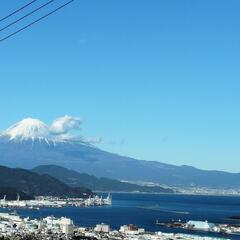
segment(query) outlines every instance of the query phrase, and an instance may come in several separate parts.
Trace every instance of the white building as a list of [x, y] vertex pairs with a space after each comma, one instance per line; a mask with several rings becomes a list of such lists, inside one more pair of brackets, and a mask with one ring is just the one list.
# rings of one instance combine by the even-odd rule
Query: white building
[[110, 226], [106, 224], [102, 223], [101, 224], [97, 224], [95, 228], [94, 227], [94, 231], [99, 232], [105, 233], [109, 233], [110, 231]]
[[46, 223], [48, 229], [52, 230], [53, 232], [57, 232], [61, 231], [63, 233], [68, 235], [69, 234], [73, 233], [73, 221], [71, 219], [63, 217], [59, 218], [56, 218], [52, 216], [49, 216], [45, 218], [44, 217], [43, 222]]
[[64, 225], [61, 225], [61, 229], [62, 233], [67, 235], [72, 234], [74, 230], [73, 225], [66, 224], [62, 224]]

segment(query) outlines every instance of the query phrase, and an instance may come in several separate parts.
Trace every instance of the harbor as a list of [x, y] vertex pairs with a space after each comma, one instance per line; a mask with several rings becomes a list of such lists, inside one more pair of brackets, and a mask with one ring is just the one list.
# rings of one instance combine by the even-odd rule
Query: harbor
[[27, 208], [34, 209], [47, 208], [45, 207], [52, 208], [58, 208], [70, 206], [77, 207], [86, 207], [97, 206], [112, 205], [112, 196], [109, 192], [108, 197], [104, 198], [101, 196], [95, 195], [95, 196], [84, 199], [85, 198], [61, 198], [50, 196], [39, 196], [34, 198], [36, 199], [32, 200], [21, 200], [19, 194], [17, 195], [16, 200], [7, 200], [7, 196], [5, 195], [3, 199], [0, 200], [0, 208]]

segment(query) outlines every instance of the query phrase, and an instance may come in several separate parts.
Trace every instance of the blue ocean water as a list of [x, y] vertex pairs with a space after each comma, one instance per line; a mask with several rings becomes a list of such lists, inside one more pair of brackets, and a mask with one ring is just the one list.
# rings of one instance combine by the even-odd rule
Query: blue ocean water
[[[173, 220], [180, 220], [184, 221], [193, 220], [207, 220], [214, 223], [229, 223], [240, 224], [240, 221], [232, 220], [228, 219], [229, 217], [239, 215], [240, 217], [240, 197], [232, 196], [211, 196], [189, 195], [158, 194], [140, 194], [118, 193], [113, 193], [113, 206], [93, 207], [86, 207], [80, 208], [68, 207], [56, 209], [48, 208], [39, 210], [19, 209], [16, 211], [23, 217], [29, 216], [32, 218], [38, 218], [53, 215], [57, 217], [65, 216], [73, 219], [76, 225], [85, 226], [94, 226], [98, 223], [105, 223], [110, 224], [113, 229], [118, 229], [122, 225], [132, 223], [144, 228], [148, 231], [177, 232], [189, 233], [187, 231], [179, 229], [167, 228], [155, 224], [157, 218], [161, 222], [167, 222]], [[222, 236], [215, 234], [197, 233], [198, 235], [217, 236]], [[227, 238], [236, 239], [240, 239], [240, 236], [233, 236]], [[5, 208], [0, 211], [7, 211]]]

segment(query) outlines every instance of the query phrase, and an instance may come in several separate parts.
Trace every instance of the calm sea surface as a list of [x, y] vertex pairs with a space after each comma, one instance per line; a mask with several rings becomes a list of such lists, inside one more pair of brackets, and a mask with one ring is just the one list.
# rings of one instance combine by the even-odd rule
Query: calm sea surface
[[[240, 217], [240, 197], [222, 196], [201, 196], [179, 195], [131, 194], [123, 193], [113, 193], [113, 206], [77, 208], [69, 207], [57, 209], [48, 208], [39, 210], [32, 210], [20, 209], [16, 211], [23, 217], [29, 216], [32, 218], [38, 218], [53, 215], [57, 217], [64, 216], [73, 219], [76, 225], [87, 226], [94, 226], [98, 223], [109, 223], [113, 229], [118, 229], [122, 225], [132, 223], [144, 228], [149, 231], [178, 232], [187, 232], [180, 229], [171, 229], [155, 225], [156, 218], [161, 222], [167, 222], [173, 220], [177, 220], [181, 219], [182, 221], [195, 220], [207, 220], [214, 223], [229, 223], [240, 224], [240, 221], [229, 220], [228, 217], [239, 215]], [[236, 239], [240, 239], [240, 235], [227, 238]], [[220, 236], [216, 235], [208, 234], [208, 236]], [[7, 211], [9, 210], [3, 209], [0, 211]], [[199, 236], [204, 234], [198, 233]]]

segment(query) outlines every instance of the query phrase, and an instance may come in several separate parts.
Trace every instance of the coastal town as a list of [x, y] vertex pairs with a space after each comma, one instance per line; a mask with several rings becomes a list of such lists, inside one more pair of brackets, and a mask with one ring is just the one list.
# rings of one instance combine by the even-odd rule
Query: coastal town
[[19, 240], [30, 239], [38, 240], [43, 239], [55, 240], [62, 239], [69, 239], [75, 240], [80, 239], [97, 240], [101, 239], [124, 240], [179, 240], [215, 240], [221, 238], [204, 237], [187, 234], [177, 233], [150, 232], [146, 232], [144, 228], [139, 228], [134, 225], [125, 225], [121, 226], [119, 230], [112, 230], [109, 225], [104, 223], [98, 224], [93, 228], [80, 226], [75, 226], [73, 222], [70, 218], [63, 217], [59, 218], [52, 216], [48, 216], [44, 218], [40, 219], [28, 219], [30, 217], [22, 218], [15, 213], [0, 213], [0, 239], [8, 240], [19, 239]]

